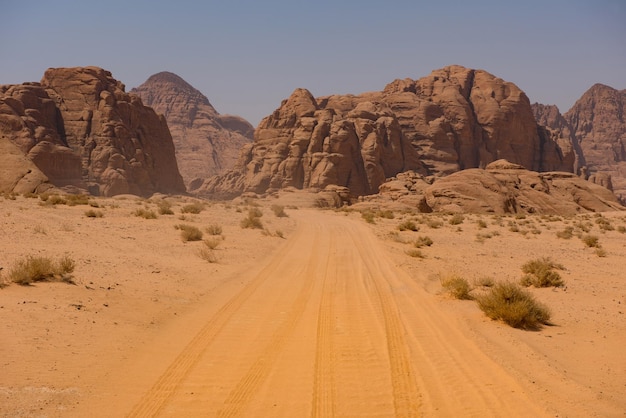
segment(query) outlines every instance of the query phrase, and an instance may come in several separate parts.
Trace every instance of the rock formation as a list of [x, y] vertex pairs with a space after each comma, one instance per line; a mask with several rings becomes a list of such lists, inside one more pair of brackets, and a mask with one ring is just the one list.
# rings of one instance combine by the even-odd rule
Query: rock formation
[[402, 173], [381, 186], [381, 191], [379, 195], [364, 198], [366, 202], [391, 205], [395, 202], [413, 208], [417, 207], [423, 212], [457, 212], [502, 214], [525, 213], [572, 215], [577, 213], [619, 210], [624, 210], [617, 198], [610, 190], [587, 181], [572, 173], [560, 172], [538, 172], [526, 170], [521, 166], [502, 159], [489, 164], [483, 169], [467, 169], [436, 180], [430, 184], [428, 179], [414, 173]]
[[535, 120], [528, 98], [519, 88], [484, 71], [451, 66], [436, 71], [419, 80], [397, 80], [387, 85], [383, 91], [357, 95], [339, 95], [315, 98], [307, 90], [298, 89], [271, 115], [265, 118], [256, 129], [254, 143], [244, 148], [234, 169], [205, 183], [199, 191], [206, 194], [225, 195], [247, 192], [263, 193], [273, 189], [289, 187], [322, 189], [331, 184], [348, 187], [354, 196], [376, 194], [384, 180], [408, 169], [420, 174], [441, 177], [463, 169], [484, 167], [491, 162], [503, 158], [536, 171], [573, 171], [576, 155], [568, 138], [555, 137], [542, 131]]
[[237, 116], [219, 114], [204, 95], [175, 74], [168, 72], [161, 72], [150, 77], [140, 86], [131, 90], [131, 93], [139, 95], [144, 103], [165, 116], [174, 142], [179, 169], [188, 189], [192, 189], [204, 179], [232, 168], [235, 164], [242, 147], [252, 141], [254, 129], [250, 123]]
[[[125, 93], [123, 84], [112, 77], [110, 72], [94, 67], [48, 69], [40, 83], [0, 86], [0, 140], [3, 148], [12, 149], [10, 161], [11, 165], [20, 165], [19, 160], [24, 161], [24, 165], [0, 183], [6, 190], [39, 191], [49, 183], [57, 187], [72, 186], [100, 195], [108, 196], [127, 193], [150, 195], [155, 192], [178, 193], [186, 191], [175, 160], [173, 143], [165, 119], [157, 115], [152, 108], [144, 106], [138, 97]], [[2, 155], [3, 166], [10, 159]], [[19, 153], [27, 158], [22, 159]]]
[[619, 91], [613, 88], [600, 84], [596, 84], [585, 93], [564, 116], [574, 136], [584, 155], [588, 175], [591, 181], [611, 187], [622, 201], [626, 203], [626, 118], [626, 90]]

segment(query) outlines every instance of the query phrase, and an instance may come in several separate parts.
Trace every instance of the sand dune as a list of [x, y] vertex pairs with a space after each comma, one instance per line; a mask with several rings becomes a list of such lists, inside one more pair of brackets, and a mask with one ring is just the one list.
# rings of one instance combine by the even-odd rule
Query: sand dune
[[[394, 219], [376, 218], [374, 225], [365, 222], [359, 213], [287, 209], [288, 217], [275, 217], [269, 207], [274, 201], [262, 202], [264, 231], [239, 227], [248, 207], [242, 202], [213, 204], [198, 214], [180, 214], [185, 198], [170, 198], [175, 213], [150, 220], [131, 215], [138, 208], [156, 209], [156, 202], [136, 199], [97, 199], [103, 218], [86, 218], [84, 206], [40, 206], [37, 199], [0, 200], [0, 224], [3, 277], [18, 258], [28, 254], [69, 255], [76, 261], [75, 284], [39, 282], [31, 286], [11, 285], [0, 290], [0, 362], [0, 416], [250, 416], [320, 417], [367, 416], [622, 416], [625, 412], [626, 361], [621, 353], [624, 341], [626, 289], [623, 267], [626, 236], [617, 230], [601, 232], [593, 217], [572, 219], [531, 217], [525, 219], [481, 217], [488, 227], [478, 227], [478, 216], [466, 216], [462, 224], [451, 225], [446, 216], [397, 214]], [[566, 288], [531, 290], [552, 309], [554, 325], [535, 332], [517, 330], [485, 318], [473, 301], [456, 301], [443, 294], [436, 274], [454, 271], [471, 280], [487, 275], [497, 279], [518, 279], [525, 260], [546, 254], [565, 265]], [[209, 263], [198, 256], [202, 242], [182, 242], [175, 226], [182, 222], [203, 228], [212, 223], [222, 225], [224, 239], [214, 251], [217, 263]], [[577, 238], [558, 239], [555, 232], [577, 222], [590, 223], [607, 256], [599, 257]], [[405, 252], [418, 235], [428, 235], [435, 244], [422, 250], [423, 259], [408, 257]], [[396, 230], [402, 219], [416, 219], [420, 232]], [[606, 214], [614, 228], [626, 225], [623, 213]], [[425, 225], [430, 218], [442, 221], [436, 229]]]

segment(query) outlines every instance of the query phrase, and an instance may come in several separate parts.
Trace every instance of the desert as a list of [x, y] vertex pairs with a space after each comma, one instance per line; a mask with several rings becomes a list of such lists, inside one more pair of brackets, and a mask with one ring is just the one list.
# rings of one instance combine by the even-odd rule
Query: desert
[[[291, 190], [265, 199], [241, 198], [230, 201], [205, 201], [189, 197], [157, 195], [149, 199], [124, 194], [113, 198], [91, 197], [71, 206], [57, 198], [6, 194], [2, 199], [2, 276], [6, 286], [0, 290], [2, 319], [1, 376], [2, 416], [499, 416], [505, 411], [508, 416], [621, 416], [624, 412], [625, 360], [623, 354], [625, 286], [623, 278], [626, 214], [621, 211], [567, 215], [425, 214], [414, 211], [378, 208], [370, 203], [339, 209], [319, 209], [316, 195]], [[441, 284], [451, 274], [467, 279], [472, 297], [483, 293], [497, 281], [520, 282], [523, 263], [546, 256], [562, 265], [563, 286], [528, 289], [552, 314], [549, 323], [534, 330], [517, 329], [486, 317], [472, 300], [455, 299]], [[70, 257], [76, 264], [69, 281], [38, 281], [24, 286], [8, 281], [16, 261], [27, 256]], [[202, 256], [204, 241], [185, 241], [180, 224], [196, 226], [212, 244], [211, 257]], [[260, 213], [260, 227], [244, 227], [254, 212]], [[597, 237], [595, 247], [585, 244], [586, 236]]]

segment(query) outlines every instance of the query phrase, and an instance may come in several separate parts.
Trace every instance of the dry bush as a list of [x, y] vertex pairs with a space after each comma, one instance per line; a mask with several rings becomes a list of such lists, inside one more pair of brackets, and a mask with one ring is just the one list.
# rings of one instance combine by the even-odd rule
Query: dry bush
[[101, 218], [105, 215], [104, 214], [102, 211], [98, 211], [92, 209], [85, 211], [85, 217], [96, 218]]
[[560, 264], [556, 263], [547, 257], [531, 260], [525, 263], [522, 267], [522, 271], [526, 273], [522, 278], [520, 283], [524, 286], [545, 287], [559, 287], [564, 284], [563, 280], [559, 273], [554, 270], [557, 269], [562, 270], [565, 268]]
[[374, 224], [375, 222], [375, 213], [371, 211], [367, 210], [362, 212], [361, 211], [361, 215], [364, 220], [368, 223]]
[[557, 237], [563, 239], [571, 239], [573, 235], [573, 227], [569, 226], [564, 229], [564, 230], [561, 231], [557, 231], [556, 234]]
[[474, 281], [474, 285], [478, 287], [487, 287], [489, 288], [494, 286], [495, 285], [495, 281], [492, 277], [486, 276], [481, 276], [483, 277], [476, 278]]
[[411, 257], [423, 259], [427, 257], [425, 255], [421, 250], [417, 249], [410, 249], [405, 251], [405, 253]]
[[410, 231], [415, 231], [413, 232], [419, 231], [419, 227], [411, 220], [406, 220], [404, 221], [398, 225], [398, 229], [401, 231], [409, 230]]
[[198, 241], [202, 240], [203, 234], [197, 227], [191, 225], [183, 224], [179, 224], [174, 227], [181, 231], [181, 238], [183, 242], [194, 241]]
[[462, 214], [457, 213], [457, 214], [452, 215], [448, 222], [451, 225], [458, 225], [463, 223], [465, 218], [464, 217]]
[[172, 207], [171, 203], [165, 200], [160, 200], [157, 204], [158, 209], [158, 213], [162, 215], [173, 215], [174, 213], [172, 209], [170, 208]]
[[605, 249], [600, 247], [597, 247], [595, 251], [595, 254], [599, 257], [606, 257], [607, 255], [607, 253]]
[[598, 215], [595, 220], [595, 222], [601, 230], [606, 231], [611, 231], [615, 229], [609, 220], [601, 215], [602, 214], [596, 214]]
[[617, 229], [618, 232], [623, 234], [626, 233], [626, 226], [618, 226]]
[[514, 283], [506, 282], [501, 282], [496, 284], [484, 294], [475, 297], [479, 307], [490, 319], [502, 321], [508, 325], [517, 328], [531, 330], [535, 330], [544, 324], [548, 324], [551, 316], [549, 309], [543, 304], [536, 301], [532, 294]]
[[89, 205], [90, 203], [89, 196], [81, 194], [77, 194], [79, 195], [67, 195], [65, 196], [66, 204], [69, 206], [84, 205]]
[[288, 217], [288, 216], [284, 209], [284, 206], [275, 204], [271, 206], [271, 209], [276, 217]]
[[482, 229], [487, 228], [487, 223], [482, 219], [478, 219], [476, 222], [477, 225], [479, 229]]
[[260, 219], [262, 213], [257, 207], [249, 209], [248, 216], [241, 221], [240, 224], [241, 228], [263, 229], [263, 225]]
[[185, 213], [198, 214], [204, 210], [205, 206], [203, 203], [199, 202], [195, 202], [185, 205], [181, 208], [181, 213]]
[[209, 224], [205, 229], [206, 232], [210, 235], [216, 236], [222, 234], [223, 230], [221, 226], [217, 224]]
[[600, 246], [598, 237], [594, 235], [585, 235], [581, 237], [581, 239], [587, 247], [595, 248], [599, 248]]
[[414, 246], [417, 248], [421, 248], [425, 246], [430, 246], [433, 244], [433, 240], [430, 237], [426, 236], [421, 236], [415, 241]]
[[75, 262], [69, 256], [65, 255], [55, 262], [51, 259], [47, 257], [37, 256], [28, 256], [17, 261], [9, 272], [9, 279], [15, 283], [22, 285], [28, 285], [34, 282], [45, 281], [63, 281], [69, 283], [73, 283], [71, 274], [75, 268]]
[[443, 226], [443, 221], [442, 221], [438, 219], [431, 218], [429, 217], [426, 221], [426, 225], [431, 228], [433, 229], [437, 229]]
[[440, 281], [441, 285], [446, 292], [454, 298], [464, 300], [470, 300], [474, 298], [470, 294], [471, 288], [467, 280], [463, 278], [456, 274], [450, 274], [445, 276], [440, 275]]
[[393, 219], [395, 218], [395, 214], [390, 210], [379, 210], [376, 214], [378, 217], [386, 219]]
[[204, 260], [210, 263], [215, 263], [218, 261], [216, 255], [212, 249], [204, 247], [198, 250], [198, 256]]
[[142, 208], [135, 210], [132, 215], [146, 219], [157, 219], [157, 215], [153, 210]]

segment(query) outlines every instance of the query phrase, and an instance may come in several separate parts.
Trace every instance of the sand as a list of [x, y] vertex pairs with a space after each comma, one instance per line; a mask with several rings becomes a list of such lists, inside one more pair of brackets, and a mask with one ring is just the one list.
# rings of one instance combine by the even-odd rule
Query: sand
[[[593, 214], [568, 218], [529, 216], [524, 218], [466, 215], [461, 224], [451, 225], [449, 216], [394, 213], [394, 219], [376, 218], [368, 224], [358, 212], [287, 208], [287, 217], [275, 217], [270, 207], [276, 200], [259, 201], [265, 230], [240, 228], [249, 207], [241, 201], [208, 204], [200, 214], [181, 214], [181, 208], [193, 199], [181, 197], [168, 198], [175, 214], [147, 220], [132, 214], [141, 207], [157, 211], [156, 201], [127, 196], [110, 199], [91, 199], [99, 206], [41, 206], [38, 198], [0, 199], [0, 272], [5, 280], [15, 261], [29, 254], [55, 258], [67, 254], [77, 262], [72, 283], [39, 282], [25, 287], [13, 283], [0, 290], [0, 417], [242, 416], [325, 417], [366, 416], [387, 417], [438, 416], [622, 416], [626, 415], [626, 359], [623, 353], [626, 331], [625, 235], [617, 227], [626, 225], [626, 216], [620, 212], [604, 214], [615, 230], [602, 231]], [[456, 300], [443, 293], [438, 276], [453, 273], [469, 279], [520, 280], [522, 263], [545, 255], [564, 265], [564, 288], [529, 289], [552, 310], [552, 324], [537, 331], [523, 331], [486, 318], [473, 300]], [[203, 242], [183, 242], [175, 226], [184, 223], [203, 229], [213, 223], [223, 227], [213, 264], [198, 256]], [[598, 237], [604, 252], [602, 257], [576, 237], [561, 239], [555, 233], [580, 222]], [[429, 236], [434, 244], [420, 249], [423, 259], [406, 255], [418, 236]], [[420, 231], [398, 231], [397, 225], [412, 218]], [[84, 216], [89, 208], [103, 213], [101, 219]], [[437, 229], [427, 226], [435, 219], [442, 223]], [[478, 285], [473, 294], [486, 291]]]

